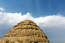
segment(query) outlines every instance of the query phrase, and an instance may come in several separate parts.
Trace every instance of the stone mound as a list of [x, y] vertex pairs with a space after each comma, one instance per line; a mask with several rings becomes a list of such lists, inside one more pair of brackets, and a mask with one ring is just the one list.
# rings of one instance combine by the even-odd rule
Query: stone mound
[[22, 21], [17, 24], [18, 25], [12, 26], [14, 27], [10, 29], [9, 32], [6, 33], [3, 38], [0, 39], [0, 43], [49, 43], [49, 41], [47, 37], [43, 32], [37, 25], [35, 25], [37, 24], [32, 21], [27, 19], [27, 20]]

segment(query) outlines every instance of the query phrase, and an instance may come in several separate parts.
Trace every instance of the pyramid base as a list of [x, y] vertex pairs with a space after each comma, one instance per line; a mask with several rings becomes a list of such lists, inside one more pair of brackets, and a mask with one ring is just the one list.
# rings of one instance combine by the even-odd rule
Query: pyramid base
[[33, 38], [29, 37], [4, 37], [0, 39], [0, 43], [49, 43], [48, 39], [45, 39], [37, 37]]

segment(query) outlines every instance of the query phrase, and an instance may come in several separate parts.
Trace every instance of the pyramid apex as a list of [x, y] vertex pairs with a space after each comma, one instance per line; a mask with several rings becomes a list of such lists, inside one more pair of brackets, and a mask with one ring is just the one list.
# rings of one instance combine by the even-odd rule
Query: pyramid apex
[[35, 23], [31, 20], [27, 19], [25, 20], [24, 20], [18, 23], [18, 24], [25, 23], [32, 23], [37, 24]]
[[32, 20], [26, 19], [27, 20], [22, 20], [26, 22], [27, 21], [34, 22]]

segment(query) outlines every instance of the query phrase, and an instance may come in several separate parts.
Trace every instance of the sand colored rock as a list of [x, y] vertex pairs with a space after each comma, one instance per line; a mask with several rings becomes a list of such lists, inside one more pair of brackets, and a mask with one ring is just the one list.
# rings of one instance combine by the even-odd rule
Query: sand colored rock
[[0, 39], [0, 43], [49, 43], [49, 41], [47, 37], [43, 32], [36, 24], [37, 23], [32, 22], [34, 21], [29, 20], [25, 20], [23, 21], [18, 23], [17, 25], [13, 26], [14, 27], [10, 29], [9, 32], [6, 33], [3, 38]]

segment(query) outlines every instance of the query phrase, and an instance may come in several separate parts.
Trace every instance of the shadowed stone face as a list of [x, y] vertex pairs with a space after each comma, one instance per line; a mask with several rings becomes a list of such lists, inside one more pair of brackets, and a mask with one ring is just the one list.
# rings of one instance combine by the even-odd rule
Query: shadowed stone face
[[25, 20], [20, 22], [16, 25], [12, 27], [14, 28], [11, 28], [9, 31], [9, 32], [6, 33], [3, 38], [0, 39], [0, 43], [49, 43], [49, 39], [48, 41], [47, 37], [43, 32], [36, 24], [37, 23], [32, 22], [34, 21], [29, 20]]

